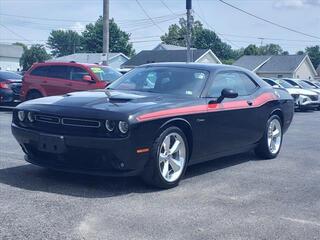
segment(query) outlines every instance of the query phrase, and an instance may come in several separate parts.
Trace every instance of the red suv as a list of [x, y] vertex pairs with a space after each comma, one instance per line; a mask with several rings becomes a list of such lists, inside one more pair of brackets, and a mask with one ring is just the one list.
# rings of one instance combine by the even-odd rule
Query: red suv
[[21, 93], [21, 101], [29, 100], [46, 96], [59, 95], [75, 91], [81, 91], [104, 88], [111, 82], [119, 78], [121, 74], [110, 67], [93, 64], [85, 64], [73, 62], [48, 62], [46, 63], [36, 63], [26, 72], [23, 78]]

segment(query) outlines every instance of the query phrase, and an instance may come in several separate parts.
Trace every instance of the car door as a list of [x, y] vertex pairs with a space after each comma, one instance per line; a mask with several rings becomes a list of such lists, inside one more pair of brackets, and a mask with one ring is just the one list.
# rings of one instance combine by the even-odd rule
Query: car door
[[[208, 89], [207, 96], [208, 111], [206, 121], [208, 131], [207, 132], [208, 145], [207, 146], [207, 152], [213, 155], [220, 154], [226, 152], [236, 152], [256, 142], [260, 136], [259, 129], [257, 125], [258, 116], [253, 105], [255, 94], [259, 88], [258, 84], [248, 75], [246, 73], [238, 71], [225, 71], [221, 72], [218, 72], [214, 77]], [[231, 99], [224, 98], [221, 103], [216, 102], [220, 96], [223, 89], [232, 89], [238, 93], [238, 97]]]
[[86, 76], [91, 76], [88, 71], [83, 68], [74, 66], [72, 66], [69, 68], [70, 70], [69, 85], [71, 92], [76, 91], [82, 91], [99, 88], [96, 86], [96, 82], [93, 78], [92, 81], [93, 82], [83, 80], [83, 77]]
[[47, 74], [47, 78], [43, 79], [42, 86], [46, 91], [48, 95], [48, 96], [57, 95], [61, 95], [70, 92], [70, 86], [66, 83], [68, 83], [67, 77], [68, 79], [68, 67], [63, 65], [53, 65], [49, 67]]

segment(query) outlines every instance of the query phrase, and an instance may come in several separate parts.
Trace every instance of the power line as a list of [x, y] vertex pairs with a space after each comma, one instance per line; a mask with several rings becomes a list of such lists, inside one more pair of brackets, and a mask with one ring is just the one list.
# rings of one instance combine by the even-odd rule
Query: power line
[[6, 26], [0, 23], [1, 26], [13, 34], [22, 39], [26, 41], [30, 42], [32, 42], [21, 35], [12, 30]]
[[225, 0], [216, 0], [228, 6], [246, 14], [262, 21], [266, 22], [270, 24], [287, 30], [293, 32], [303, 35], [313, 38], [318, 39], [320, 40], [320, 37], [313, 35], [302, 32], [288, 27], [282, 25], [271, 21], [258, 16], [240, 8], [229, 3], [224, 1]]
[[141, 9], [144, 13], [156, 27], [162, 32], [164, 32], [162, 28], [155, 22], [147, 12], [139, 1], [140, 0], [136, 0], [137, 3]]

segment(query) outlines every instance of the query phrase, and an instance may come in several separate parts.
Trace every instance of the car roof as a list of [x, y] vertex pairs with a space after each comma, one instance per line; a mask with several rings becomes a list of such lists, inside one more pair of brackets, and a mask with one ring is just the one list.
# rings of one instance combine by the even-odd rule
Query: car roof
[[[88, 63], [71, 62], [39, 62], [41, 63], [36, 63], [33, 65], [38, 66], [49, 66], [58, 65], [75, 66], [79, 65], [91, 67], [96, 66], [101, 66], [103, 65]], [[107, 66], [102, 66], [105, 67], [109, 67]]]
[[231, 65], [217, 64], [213, 64], [197, 63], [193, 63], [169, 62], [167, 63], [155, 63], [145, 64], [138, 67], [136, 68], [143, 67], [175, 67], [190, 68], [194, 68], [202, 70], [213, 71], [224, 69], [227, 70], [238, 70], [247, 72], [249, 70], [247, 70], [243, 68]]

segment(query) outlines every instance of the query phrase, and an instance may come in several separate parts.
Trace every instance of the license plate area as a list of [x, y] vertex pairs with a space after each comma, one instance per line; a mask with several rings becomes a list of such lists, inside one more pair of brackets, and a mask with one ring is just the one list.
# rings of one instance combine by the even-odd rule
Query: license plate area
[[60, 154], [65, 152], [66, 150], [64, 139], [64, 137], [63, 136], [49, 135], [40, 135], [39, 137], [38, 150], [44, 152]]

